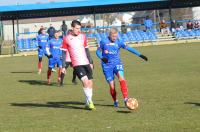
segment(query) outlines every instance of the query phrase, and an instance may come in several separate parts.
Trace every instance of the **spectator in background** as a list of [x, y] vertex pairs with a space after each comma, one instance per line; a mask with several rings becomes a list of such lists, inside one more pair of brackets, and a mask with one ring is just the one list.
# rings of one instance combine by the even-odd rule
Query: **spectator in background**
[[68, 28], [64, 20], [63, 21], [61, 27], [62, 35], [65, 36], [66, 36]]
[[49, 35], [49, 39], [50, 39], [54, 38], [54, 34], [56, 30], [55, 29], [51, 23], [50, 26], [47, 31], [47, 32]]
[[121, 32], [125, 34], [127, 33], [127, 29], [126, 24], [123, 20], [121, 23]]
[[146, 16], [146, 20], [145, 18], [144, 23], [146, 30], [147, 31], [152, 29], [153, 23], [151, 19], [150, 20], [149, 16]]
[[198, 21], [195, 21], [194, 24], [194, 29], [199, 29], [200, 26]]
[[190, 20], [187, 24], [187, 28], [189, 31], [193, 29], [193, 24]]
[[179, 24], [175, 21], [177, 20], [173, 20], [171, 23], [171, 31], [173, 35], [175, 34], [176, 30], [179, 30], [180, 28]]
[[91, 29], [93, 26], [93, 25], [89, 20], [88, 23], [86, 25], [87, 31], [86, 32], [90, 34], [92, 34], [93, 30]]
[[163, 36], [166, 32], [168, 36], [169, 34], [170, 36], [170, 31], [168, 26], [165, 21], [166, 20], [162, 20], [160, 23], [160, 29]]

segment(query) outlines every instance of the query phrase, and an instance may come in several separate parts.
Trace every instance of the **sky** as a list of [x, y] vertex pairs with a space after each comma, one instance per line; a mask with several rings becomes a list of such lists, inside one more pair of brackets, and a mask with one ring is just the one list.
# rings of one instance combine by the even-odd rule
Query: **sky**
[[23, 4], [21, 5], [26, 4], [32, 4], [40, 2], [41, 3], [47, 3], [52, 1], [57, 2], [70, 2], [74, 1], [72, 2], [79, 1], [85, 1], [83, 0], [0, 0], [0, 6], [12, 5]]

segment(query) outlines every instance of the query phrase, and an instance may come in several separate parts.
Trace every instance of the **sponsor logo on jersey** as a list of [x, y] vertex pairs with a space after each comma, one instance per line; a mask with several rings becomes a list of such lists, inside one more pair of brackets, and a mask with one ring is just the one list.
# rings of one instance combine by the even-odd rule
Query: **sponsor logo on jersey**
[[107, 44], [106, 45], [114, 46], [116, 44], [114, 43], [109, 43]]
[[110, 50], [109, 49], [108, 54], [117, 54], [117, 51], [115, 50]]

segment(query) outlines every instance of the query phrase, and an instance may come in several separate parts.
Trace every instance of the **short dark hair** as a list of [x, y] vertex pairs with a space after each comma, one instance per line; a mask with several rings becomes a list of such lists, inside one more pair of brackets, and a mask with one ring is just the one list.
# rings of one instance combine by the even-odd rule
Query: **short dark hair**
[[80, 21], [76, 20], [73, 20], [71, 24], [72, 27], [75, 27], [77, 25], [81, 26], [81, 25]]
[[55, 33], [59, 33], [61, 31], [59, 30], [55, 30]]

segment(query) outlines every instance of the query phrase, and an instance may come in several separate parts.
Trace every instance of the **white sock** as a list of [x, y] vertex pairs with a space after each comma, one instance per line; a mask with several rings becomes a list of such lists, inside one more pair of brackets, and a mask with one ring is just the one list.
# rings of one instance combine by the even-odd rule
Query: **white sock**
[[89, 102], [92, 102], [92, 89], [90, 88], [83, 88], [86, 98], [86, 104], [89, 104]]
[[92, 102], [93, 90], [92, 88], [88, 88], [89, 94], [89, 101]]

